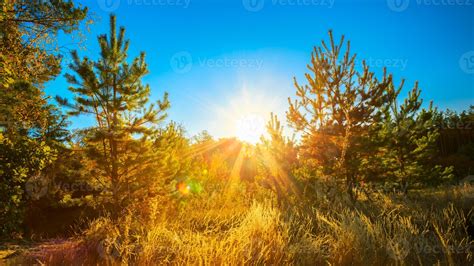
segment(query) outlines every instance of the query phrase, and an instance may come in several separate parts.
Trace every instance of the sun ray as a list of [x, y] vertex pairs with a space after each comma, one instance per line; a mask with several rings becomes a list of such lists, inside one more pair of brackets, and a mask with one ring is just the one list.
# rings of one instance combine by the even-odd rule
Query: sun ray
[[291, 194], [297, 196], [295, 197], [300, 197], [300, 191], [297, 184], [293, 178], [285, 171], [284, 171], [275, 158], [271, 153], [267, 151], [263, 151], [262, 157], [264, 161], [271, 170], [271, 174], [275, 183], [278, 192], [285, 194], [279, 196], [288, 196]]
[[218, 140], [218, 141], [207, 143], [195, 145], [191, 150], [184, 155], [184, 157], [191, 157], [199, 155], [211, 150], [223, 144], [224, 142], [224, 140]]
[[228, 182], [226, 186], [225, 192], [227, 196], [227, 200], [231, 200], [231, 199], [236, 191], [238, 185], [240, 180], [240, 174], [242, 167], [244, 158], [245, 150], [246, 148], [244, 143], [240, 148], [237, 156], [234, 162], [229, 178]]

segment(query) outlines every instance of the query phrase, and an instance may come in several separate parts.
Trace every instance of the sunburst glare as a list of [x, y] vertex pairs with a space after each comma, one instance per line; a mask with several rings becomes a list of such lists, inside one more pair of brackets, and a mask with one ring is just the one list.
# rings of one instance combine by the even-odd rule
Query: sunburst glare
[[235, 136], [240, 140], [251, 144], [255, 144], [259, 141], [261, 136], [265, 133], [265, 120], [263, 116], [256, 114], [249, 114], [241, 117], [237, 119], [236, 124], [236, 129]]

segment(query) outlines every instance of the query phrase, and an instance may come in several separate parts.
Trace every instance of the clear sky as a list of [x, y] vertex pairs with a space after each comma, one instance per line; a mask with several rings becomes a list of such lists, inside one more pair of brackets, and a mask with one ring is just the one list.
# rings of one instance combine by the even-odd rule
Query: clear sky
[[[426, 104], [432, 99], [437, 107], [459, 110], [466, 109], [474, 100], [474, 0], [289, 0], [83, 0], [78, 2], [89, 7], [95, 20], [86, 34], [85, 49], [79, 51], [79, 55], [97, 59], [98, 52], [97, 35], [108, 32], [108, 14], [113, 11], [117, 16], [118, 24], [126, 27], [126, 34], [131, 43], [129, 54], [132, 58], [142, 51], [146, 52], [150, 73], [144, 80], [152, 89], [152, 99], [156, 100], [167, 90], [170, 94], [172, 106], [168, 118], [184, 125], [190, 136], [206, 129], [213, 135], [219, 137], [234, 135], [239, 118], [252, 119], [268, 118], [271, 110], [283, 116], [287, 106], [287, 97], [295, 95], [292, 80], [294, 76], [301, 82], [313, 47], [328, 37], [327, 30], [332, 29], [336, 38], [343, 34], [351, 41], [352, 51], [358, 54], [358, 60], [366, 59], [374, 72], [380, 77], [384, 64], [397, 81], [406, 78], [405, 93], [418, 79]], [[51, 95], [71, 96], [63, 74], [70, 70], [64, 67], [62, 75], [47, 85], [46, 92]], [[90, 125], [91, 120], [84, 117], [72, 119], [74, 128]], [[69, 49], [75, 49], [75, 45], [68, 45]]]

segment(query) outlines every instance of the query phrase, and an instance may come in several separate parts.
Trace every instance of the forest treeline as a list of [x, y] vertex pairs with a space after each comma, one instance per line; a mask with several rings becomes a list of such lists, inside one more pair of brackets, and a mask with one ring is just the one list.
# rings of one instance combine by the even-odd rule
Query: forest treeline
[[[205, 206], [210, 198], [218, 198], [222, 206], [229, 206], [233, 201], [274, 199], [277, 206], [284, 208], [299, 205], [311, 206], [322, 199], [345, 202], [349, 207], [362, 201], [373, 201], [377, 193], [416, 194], [425, 189], [448, 187], [474, 180], [474, 105], [460, 113], [436, 109], [435, 103], [423, 104], [418, 82], [405, 94], [404, 81], [396, 82], [390, 73], [373, 73], [365, 63], [356, 67], [356, 57], [345, 38], [334, 38], [331, 30], [328, 38], [312, 51], [305, 80], [295, 80], [295, 95], [289, 97], [285, 121], [296, 138], [283, 135], [283, 121], [272, 114], [267, 126], [268, 135], [255, 146], [231, 138], [215, 140], [206, 131], [189, 139], [183, 126], [167, 120], [167, 112], [172, 106], [166, 93], [156, 102], [150, 101], [151, 88], [141, 80], [148, 73], [145, 52], [134, 57], [128, 54], [129, 43], [124, 27], [117, 27], [116, 16], [110, 16], [110, 32], [97, 37], [100, 49], [95, 60], [82, 56], [80, 51], [72, 51], [70, 65], [63, 70], [60, 63], [64, 56], [56, 40], [58, 34], [77, 34], [81, 24], [88, 19], [88, 10], [69, 1], [41, 1], [17, 0], [1, 2], [0, 29], [0, 127], [0, 234], [2, 239], [67, 236], [79, 228], [93, 228], [89, 221], [106, 218], [116, 222], [126, 216], [140, 221], [158, 219], [158, 214], [173, 217], [193, 201]], [[43, 92], [46, 85], [64, 72], [74, 98], [51, 97]], [[96, 121], [89, 127], [71, 131], [69, 117], [88, 115]]]

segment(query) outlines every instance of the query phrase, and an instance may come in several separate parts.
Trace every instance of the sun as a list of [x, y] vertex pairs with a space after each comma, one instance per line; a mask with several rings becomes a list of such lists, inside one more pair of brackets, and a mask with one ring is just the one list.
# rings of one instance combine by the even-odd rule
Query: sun
[[259, 141], [261, 137], [265, 132], [265, 121], [264, 117], [258, 114], [247, 114], [240, 117], [236, 120], [236, 124], [235, 128], [236, 128], [235, 136], [240, 140], [251, 144], [255, 144]]
[[210, 123], [208, 127], [210, 133], [218, 139], [225, 138], [236, 138], [243, 142], [254, 145], [260, 142], [262, 136], [267, 137], [266, 125], [271, 113], [279, 115], [284, 113], [286, 98], [273, 90], [269, 87], [276, 87], [264, 83], [249, 87], [245, 85], [223, 96], [222, 100], [215, 102], [208, 102], [198, 96], [192, 98], [199, 102], [208, 113]]

